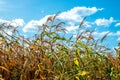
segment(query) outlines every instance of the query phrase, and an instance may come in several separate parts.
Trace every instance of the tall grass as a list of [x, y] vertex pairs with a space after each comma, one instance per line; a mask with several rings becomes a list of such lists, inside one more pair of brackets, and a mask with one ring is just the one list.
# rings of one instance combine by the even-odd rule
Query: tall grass
[[[99, 45], [104, 39], [107, 35], [103, 36], [100, 41], [95, 40], [92, 34], [93, 34], [94, 30], [93, 31], [87, 30], [81, 33], [79, 32], [81, 28], [84, 23], [85, 17], [83, 20], [80, 25], [78, 29], [78, 32], [75, 39], [74, 40], [72, 35], [70, 38], [65, 37], [66, 33], [66, 29], [62, 27], [64, 24], [64, 22], [58, 21], [56, 20], [57, 15], [53, 16], [50, 16], [46, 21], [46, 23], [41, 26], [39, 26], [40, 30], [39, 29], [38, 34], [34, 35], [34, 39], [23, 38], [25, 36], [21, 36], [17, 30], [17, 29], [10, 25], [6, 25], [6, 23], [1, 24], [0, 27], [0, 79], [7, 80], [119, 80], [120, 78], [120, 50], [116, 48], [115, 47], [116, 52], [116, 56], [111, 53], [110, 53], [108, 48], [107, 48], [103, 45]], [[12, 35], [11, 35], [4, 31], [9, 28], [12, 32]]]

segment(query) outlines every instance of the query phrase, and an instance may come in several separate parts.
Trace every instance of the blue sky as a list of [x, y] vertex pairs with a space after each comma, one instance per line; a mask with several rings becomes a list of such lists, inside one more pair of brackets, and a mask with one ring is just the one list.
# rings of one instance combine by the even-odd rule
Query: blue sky
[[[119, 4], [120, 2], [119, 0], [11, 0], [0, 0], [0, 23], [4, 23], [5, 22], [9, 23], [11, 22], [15, 22], [18, 24], [13, 24], [15, 27], [16, 25], [20, 26], [20, 32], [25, 35], [27, 36], [31, 36], [28, 34], [33, 33], [37, 30], [37, 27], [35, 26], [39, 26], [43, 24], [47, 18], [48, 16], [56, 14], [58, 12], [60, 12], [58, 18], [66, 22], [67, 26], [65, 26], [68, 31], [68, 35], [71, 34], [75, 35], [77, 29], [81, 20], [86, 16], [88, 16], [84, 24], [85, 28], [90, 29], [91, 29], [95, 28], [95, 32], [93, 34], [97, 40], [98, 39], [101, 38], [103, 35], [109, 32], [110, 32], [107, 39], [106, 38], [105, 45], [106, 45], [112, 48], [113, 47], [117, 46], [117, 43], [120, 42], [120, 8], [119, 10], [120, 6]], [[9, 33], [10, 33], [10, 31], [6, 31]], [[84, 29], [80, 30], [83, 31], [84, 31]]]

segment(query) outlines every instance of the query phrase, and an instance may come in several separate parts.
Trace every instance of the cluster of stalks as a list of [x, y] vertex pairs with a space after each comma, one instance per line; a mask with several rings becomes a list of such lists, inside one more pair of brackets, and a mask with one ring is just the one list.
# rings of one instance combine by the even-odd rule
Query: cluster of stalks
[[[114, 54], [109, 52], [109, 49], [102, 45], [100, 45], [104, 40], [107, 34], [100, 39], [99, 41], [94, 39], [93, 34], [94, 31], [86, 30], [84, 32], [80, 32], [81, 27], [84, 23], [85, 17], [83, 20], [80, 25], [78, 29], [78, 32], [75, 39], [73, 36], [69, 37], [70, 38], [66, 37], [66, 31], [67, 31], [63, 26], [64, 22], [62, 22], [56, 19], [57, 15], [54, 16], [50, 16], [46, 21], [46, 23], [41, 26], [39, 26], [39, 30], [40, 29], [37, 34], [34, 35], [34, 39], [26, 38], [23, 36], [21, 36], [17, 30], [18, 27], [14, 27], [5, 23], [0, 24], [0, 80], [119, 80], [120, 78], [120, 50], [116, 48], [115, 47], [116, 53], [117, 54], [113, 55]], [[6, 31], [7, 29], [11, 30], [13, 34], [8, 34]]]

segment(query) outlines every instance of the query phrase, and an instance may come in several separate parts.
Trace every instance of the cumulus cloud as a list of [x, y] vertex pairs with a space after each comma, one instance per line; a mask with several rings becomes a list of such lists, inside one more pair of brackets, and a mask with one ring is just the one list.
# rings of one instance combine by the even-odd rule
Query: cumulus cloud
[[90, 28], [92, 24], [91, 22], [85, 21], [83, 25], [85, 27]]
[[120, 31], [118, 31], [114, 34], [117, 36], [120, 36]]
[[12, 25], [15, 26], [23, 26], [25, 23], [23, 19], [16, 19], [12, 21]]
[[37, 28], [41, 26], [43, 26], [41, 25], [45, 23], [47, 19], [50, 15], [48, 15], [43, 18], [39, 20], [32, 20], [26, 24], [22, 30], [25, 32], [34, 32], [39, 29]]
[[99, 8], [101, 9], [94, 7], [89, 8], [85, 7], [76, 7], [72, 8], [72, 9], [61, 13], [58, 17], [59, 18], [65, 20], [77, 22], [80, 22], [81, 19], [86, 16], [89, 16], [97, 12], [98, 11], [104, 10], [102, 9], [104, 8]]
[[115, 36], [118, 37], [120, 36], [120, 31], [114, 32], [106, 31], [102, 31], [104, 32], [93, 32], [93, 35], [98, 38], [102, 37], [106, 34], [109, 33], [108, 36], [113, 37]]
[[110, 32], [108, 31], [104, 31], [102, 32], [93, 32], [93, 37], [94, 35], [95, 39], [100, 39], [106, 34]]
[[[57, 16], [57, 18], [66, 22], [66, 24], [70, 26], [68, 29], [70, 32], [72, 29], [76, 29], [75, 25], [76, 23], [80, 23], [85, 16], [89, 16], [96, 13], [98, 11], [104, 10], [102, 9], [104, 8], [89, 7], [91, 8], [87, 7], [75, 7], [70, 10], [62, 12]], [[39, 20], [32, 20], [26, 24], [24, 28], [23, 29], [24, 32], [33, 32], [37, 30], [39, 25], [40, 27], [44, 22], [45, 24], [45, 22], [50, 15], [48, 15], [43, 18]], [[85, 22], [84, 26], [88, 27], [92, 27], [91, 26], [89, 22]]]
[[[0, 19], [0, 24], [6, 23], [5, 24], [5, 26], [11, 26], [16, 27], [23, 26], [25, 24], [23, 19], [17, 19], [9, 21], [7, 20]], [[14, 34], [13, 33], [13, 31], [12, 33], [13, 29], [6, 29], [5, 27], [4, 31], [10, 35]]]
[[120, 36], [120, 31], [116, 31], [118, 32], [113, 32], [115, 33], [112, 32], [108, 35], [113, 36]]
[[[72, 34], [76, 33], [77, 29], [78, 31], [79, 25], [80, 24], [75, 25], [75, 23], [71, 22], [66, 23], [69, 25], [64, 28], [66, 28], [68, 33], [74, 33]], [[86, 28], [90, 28], [91, 27], [91, 23], [87, 21], [85, 21], [82, 26], [84, 26], [84, 30]]]
[[11, 22], [6, 20], [0, 19], [0, 24], [5, 23], [9, 23]]
[[23, 26], [25, 24], [23, 19], [16, 19], [11, 21], [0, 19], [0, 24], [6, 23], [6, 25], [10, 25], [14, 27], [21, 26]]
[[115, 25], [116, 27], [120, 26], [120, 23], [116, 23]]
[[75, 33], [76, 32], [76, 28], [77, 30], [79, 26], [73, 26], [75, 25], [71, 26], [67, 26], [66, 28], [69, 34], [70, 33]]
[[114, 22], [115, 22], [114, 18], [112, 17], [111, 17], [108, 19], [103, 18], [97, 19], [95, 20], [95, 24], [98, 26], [104, 26], [108, 27], [109, 26]]

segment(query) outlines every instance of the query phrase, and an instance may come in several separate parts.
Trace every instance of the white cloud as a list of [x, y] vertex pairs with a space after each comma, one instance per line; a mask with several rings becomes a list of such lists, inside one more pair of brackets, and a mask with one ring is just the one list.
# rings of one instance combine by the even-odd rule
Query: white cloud
[[109, 33], [109, 31], [106, 31], [102, 32], [93, 32], [93, 35], [95, 39], [101, 39], [105, 34]]
[[18, 27], [16, 26], [20, 27], [24, 25], [25, 23], [23, 19], [16, 19], [9, 22], [9, 23], [11, 26]]
[[16, 19], [11, 21], [0, 19], [0, 24], [5, 23], [6, 23], [6, 26], [9, 25], [16, 27], [19, 26], [23, 26], [25, 24], [23, 19]]
[[93, 14], [97, 12], [98, 11], [104, 10], [102, 9], [104, 8], [99, 8], [101, 9], [94, 7], [89, 8], [85, 7], [76, 7], [72, 8], [72, 9], [65, 12], [63, 12], [60, 14], [59, 14], [58, 18], [69, 21], [80, 22], [81, 21], [83, 17], [92, 15]]
[[[75, 7], [70, 10], [60, 13], [58, 16], [59, 19], [66, 21], [66, 24], [70, 25], [68, 26], [70, 27], [66, 27], [69, 32], [71, 31], [71, 33], [74, 33], [77, 28], [78, 30], [78, 27], [80, 23], [83, 19], [84, 17], [92, 15], [99, 11], [103, 10], [103, 8], [89, 7]], [[92, 24], [90, 22], [86, 21], [85, 20], [83, 26], [89, 28], [87, 27], [91, 27]]]
[[118, 36], [120, 36], [120, 31], [117, 31], [115, 35]]
[[11, 22], [13, 22], [12, 25], [15, 26], [23, 26], [25, 23], [23, 19], [16, 19]]
[[10, 31], [11, 30], [5, 30], [6, 33], [10, 35], [14, 34], [12, 32], [12, 30]]
[[[90, 7], [92, 8], [86, 7], [75, 7], [70, 10], [60, 13], [57, 17], [57, 18], [66, 22], [66, 24], [69, 24], [67, 25], [72, 26], [67, 29], [70, 31], [73, 29], [76, 29], [76, 27], [73, 27], [75, 24], [81, 22], [82, 20], [85, 16], [89, 16], [96, 13], [98, 11], [104, 10], [102, 9], [104, 8], [99, 8], [101, 9], [94, 7]], [[44, 23], [45, 23], [48, 17], [52, 15], [48, 15], [43, 18], [39, 20], [32, 20], [26, 24], [24, 28], [23, 29], [24, 32], [33, 32], [37, 30], [38, 28], [38, 26], [40, 26]], [[89, 27], [90, 27], [92, 26], [88, 23], [90, 22], [85, 22], [84, 26]]]
[[48, 15], [43, 18], [39, 20], [32, 20], [26, 24], [24, 28], [23, 29], [24, 32], [36, 32], [34, 31], [38, 30], [38, 27], [43, 26], [41, 25], [45, 23], [47, 19], [50, 15]]
[[23, 29], [24, 32], [33, 32], [37, 30], [39, 28], [36, 26], [40, 26], [40, 25], [39, 21], [35, 20], [30, 21], [26, 26], [25, 24], [25, 27]]
[[91, 23], [87, 21], [85, 21], [83, 25], [85, 27], [90, 28], [92, 24], [93, 23]]
[[[76, 34], [77, 31], [79, 27], [79, 25], [75, 25], [74, 23], [70, 22], [68, 22], [69, 25], [65, 27], [67, 29], [68, 33], [71, 33]], [[86, 22], [88, 21], [84, 22], [83, 26], [87, 28], [91, 27], [91, 26], [90, 22]], [[80, 30], [81, 33], [83, 30]]]
[[[114, 32], [107, 31], [99, 32], [95, 32], [97, 31], [93, 32], [93, 34], [94, 38], [98, 39], [102, 38], [105, 34], [110, 33], [106, 36], [110, 36], [111, 38], [115, 36], [119, 37], [120, 36], [120, 31]], [[120, 38], [119, 38], [119, 39], [120, 39]]]
[[0, 24], [5, 23], [9, 23], [11, 22], [6, 20], [0, 19]]
[[118, 32], [113, 32], [115, 33], [112, 32], [108, 35], [113, 36], [120, 36], [120, 31], [116, 31]]
[[116, 27], [120, 26], [120, 23], [116, 23], [115, 25]]
[[120, 37], [116, 40], [119, 41], [120, 41]]
[[[23, 19], [16, 19], [11, 21], [0, 19], [0, 24], [6, 23], [5, 24], [5, 26], [9, 26], [10, 25], [14, 27], [15, 27], [19, 26], [17, 27], [22, 26], [25, 24]], [[4, 31], [10, 35], [14, 34], [13, 33], [12, 31], [15, 29], [11, 29], [5, 28]]]
[[107, 27], [111, 25], [111, 23], [115, 22], [114, 18], [112, 17], [108, 18], [110, 19], [101, 18], [103, 19], [97, 19], [95, 20], [95, 24], [98, 26], [106, 26]]
[[72, 32], [76, 30], [77, 28], [78, 30], [78, 26], [70, 26], [66, 27], [66, 28], [68, 32]]

